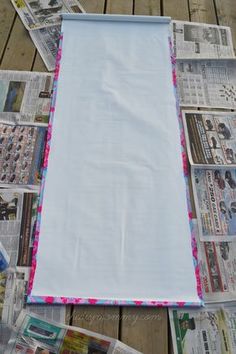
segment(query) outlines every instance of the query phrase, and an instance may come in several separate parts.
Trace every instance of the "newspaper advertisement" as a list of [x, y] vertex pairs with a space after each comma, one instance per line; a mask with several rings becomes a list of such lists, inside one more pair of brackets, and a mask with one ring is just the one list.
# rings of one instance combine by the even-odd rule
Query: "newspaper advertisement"
[[236, 301], [236, 243], [223, 241], [222, 242], [200, 241], [198, 228], [197, 219], [192, 219], [193, 223], [194, 231], [197, 240], [198, 256], [200, 271], [200, 276], [204, 303], [210, 303]]
[[46, 136], [46, 127], [28, 125], [4, 123], [0, 121], [0, 186], [39, 186], [41, 179], [41, 172]]
[[47, 321], [40, 317], [34, 314], [30, 314], [24, 311], [22, 311], [13, 329], [13, 333], [8, 346], [4, 354], [17, 353], [30, 353], [34, 354], [45, 353], [49, 354], [90, 353], [90, 354], [94, 353], [109, 354], [113, 353], [120, 354], [138, 354], [139, 352], [125, 345], [114, 339], [77, 327], [71, 327], [51, 321]]
[[44, 62], [46, 66], [49, 71], [53, 71], [55, 68], [56, 59], [57, 51], [58, 46], [61, 33], [61, 25], [54, 25], [56, 26], [52, 26], [34, 30], [29, 31], [31, 37]]
[[60, 14], [69, 12], [80, 13], [84, 11], [81, 5], [78, 0], [11, 0], [23, 23], [28, 30], [32, 29], [41, 28], [47, 26], [53, 25], [60, 24]]
[[200, 267], [201, 281], [203, 292], [205, 302], [213, 302], [236, 301], [236, 242], [200, 242]]
[[177, 59], [177, 90], [181, 106], [217, 108], [234, 109], [236, 108], [236, 59], [220, 59], [216, 60], [210, 59], [206, 60], [198, 59], [195, 60], [191, 59], [187, 60]]
[[36, 123], [40, 125], [48, 125], [50, 108], [53, 84], [53, 74], [32, 72], [0, 70], [0, 120], [2, 121], [18, 123]]
[[169, 314], [174, 351], [174, 354], [214, 354], [234, 354], [236, 349], [235, 333], [236, 329], [235, 325], [236, 321], [236, 313], [234, 307], [225, 309], [224, 307], [207, 307], [203, 309], [180, 309], [182, 310], [169, 309]]
[[231, 167], [236, 167], [236, 114], [231, 112], [194, 111], [183, 111], [183, 117], [188, 155], [190, 164], [195, 165], [202, 166], [206, 165], [214, 167], [216, 165], [223, 165]]
[[230, 169], [225, 168], [219, 169], [205, 169], [193, 168], [191, 172], [192, 174], [193, 190], [198, 222], [200, 239], [203, 241], [231, 241], [236, 239], [236, 169]]
[[234, 57], [234, 52], [233, 48], [232, 37], [230, 27], [220, 26], [210, 24], [198, 23], [182, 21], [177, 21], [175, 20], [171, 22], [172, 32], [172, 40], [174, 52], [176, 58], [184, 59], [185, 58], [213, 58], [211, 59]]

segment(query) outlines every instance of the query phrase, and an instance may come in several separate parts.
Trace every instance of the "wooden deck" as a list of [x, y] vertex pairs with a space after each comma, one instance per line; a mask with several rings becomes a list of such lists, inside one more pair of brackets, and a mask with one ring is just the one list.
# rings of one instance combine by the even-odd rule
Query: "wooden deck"
[[[129, 345], [146, 354], [166, 354], [172, 352], [168, 320], [167, 309], [147, 308], [115, 307], [106, 307], [70, 306], [67, 310], [67, 323], [93, 330], [112, 337], [118, 338]], [[163, 15], [170, 16], [175, 19], [226, 25], [230, 26], [232, 31], [234, 46], [236, 49], [236, 11], [235, 0], [81, 0], [81, 4], [83, 5], [86, 12], [122, 14], [151, 15]], [[32, 42], [28, 33], [21, 22], [9, 0], [0, 0], [0, 69], [46, 71], [46, 68]]]

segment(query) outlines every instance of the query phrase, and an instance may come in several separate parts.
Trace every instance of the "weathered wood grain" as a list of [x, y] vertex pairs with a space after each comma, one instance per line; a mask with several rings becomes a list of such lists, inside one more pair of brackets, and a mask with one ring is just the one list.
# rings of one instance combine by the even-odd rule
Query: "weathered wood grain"
[[74, 306], [73, 315], [72, 325], [77, 326], [109, 336], [114, 338], [118, 338], [119, 332], [119, 317], [120, 319], [119, 311], [119, 307], [99, 306]]
[[135, 0], [134, 5], [134, 14], [137, 15], [159, 15], [161, 14], [160, 1], [161, 0]]
[[1, 0], [0, 3], [0, 62], [3, 55], [11, 30], [16, 14], [14, 9], [12, 5], [9, 0]]
[[19, 17], [17, 17], [14, 23], [7, 45], [0, 67], [1, 69], [24, 70], [31, 70], [31, 69], [36, 51], [35, 47], [31, 39], [27, 30], [26, 30]]
[[168, 327], [167, 310], [163, 308], [133, 307], [123, 307], [121, 315], [121, 330], [120, 337], [123, 342], [146, 354], [168, 354]]

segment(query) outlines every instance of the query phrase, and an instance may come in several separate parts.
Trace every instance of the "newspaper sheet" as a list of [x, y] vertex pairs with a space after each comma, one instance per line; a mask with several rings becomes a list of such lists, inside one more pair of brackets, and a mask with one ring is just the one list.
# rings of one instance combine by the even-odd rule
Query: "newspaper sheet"
[[0, 186], [36, 186], [40, 184], [41, 178], [41, 171], [46, 135], [46, 127], [30, 125], [4, 123], [0, 121]]
[[15, 71], [0, 70], [0, 120], [8, 122], [23, 123], [35, 123], [47, 125], [49, 119], [49, 115], [53, 81], [53, 75], [46, 73]]
[[10, 270], [0, 274], [0, 352], [3, 353], [3, 349], [7, 343], [10, 337], [11, 333], [10, 328], [14, 324], [20, 313], [23, 308], [26, 308], [28, 312], [35, 313], [39, 315], [46, 320], [58, 321], [65, 324], [65, 318], [66, 308], [65, 306], [35, 305], [26, 306], [25, 301], [28, 284], [29, 268], [24, 268], [24, 271], [14, 272]]
[[198, 253], [198, 258], [200, 269], [200, 273], [203, 295], [203, 299], [205, 303], [227, 302], [232, 301], [236, 301], [236, 242], [208, 242], [200, 241], [198, 228], [197, 219], [193, 219], [194, 232], [197, 241]]
[[175, 20], [171, 22], [172, 30], [172, 39], [174, 52], [177, 58], [218, 58], [222, 58], [235, 57], [234, 53], [231, 32], [230, 27], [220, 26], [209, 24], [180, 21]]
[[69, 12], [80, 13], [84, 11], [81, 5], [78, 0], [11, 0], [23, 23], [28, 30], [32, 29], [41, 28], [47, 26], [53, 25], [60, 24], [60, 14]]
[[220, 59], [216, 60], [210, 59], [206, 60], [196, 59], [183, 60], [179, 59], [177, 62], [177, 89], [180, 101], [180, 105], [194, 107], [210, 107], [232, 109], [236, 109], [236, 59], [225, 59], [227, 60]]
[[236, 319], [236, 307], [205, 307], [207, 308], [191, 310], [186, 308], [179, 310], [169, 309], [169, 314], [171, 326], [171, 331], [174, 350], [174, 354], [234, 354], [236, 351], [236, 325], [235, 327]]
[[200, 242], [200, 270], [203, 293], [204, 298], [205, 302], [215, 302], [236, 301], [236, 242]]
[[192, 168], [192, 177], [194, 197], [196, 209], [199, 228], [199, 233], [201, 241], [231, 241], [236, 239], [236, 169], [230, 169], [225, 168], [217, 169], [206, 169]]
[[61, 33], [61, 25], [54, 25], [56, 26], [52, 26], [34, 30], [30, 30], [29, 32], [32, 39], [44, 62], [46, 66], [49, 71], [53, 71], [55, 68], [55, 66], [57, 51], [59, 40]]
[[13, 329], [13, 333], [8, 346], [5, 352], [5, 354], [22, 352], [20, 353], [30, 353], [34, 354], [45, 353], [55, 354], [82, 353], [105, 353], [109, 354], [113, 353], [118, 354], [138, 354], [139, 352], [123, 344], [116, 340], [81, 328], [65, 326], [56, 322], [47, 321], [40, 317], [39, 316], [22, 311]]
[[183, 111], [183, 117], [188, 155], [190, 163], [199, 166], [209, 166], [223, 165], [231, 167], [236, 167], [236, 113], [228, 112], [197, 111]]
[[0, 189], [0, 240], [5, 248], [10, 258], [10, 267], [13, 268], [16, 266], [31, 266], [31, 256], [33, 244], [33, 239], [37, 213], [38, 197], [38, 193], [25, 193], [18, 189]]

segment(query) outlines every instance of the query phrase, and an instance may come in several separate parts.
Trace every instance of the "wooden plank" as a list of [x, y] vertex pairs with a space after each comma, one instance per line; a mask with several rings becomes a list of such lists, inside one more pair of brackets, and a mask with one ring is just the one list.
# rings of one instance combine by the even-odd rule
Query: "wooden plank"
[[137, 15], [160, 15], [161, 13], [160, 4], [160, 0], [135, 0], [134, 5], [134, 14]]
[[133, 0], [107, 0], [106, 11], [107, 14], [132, 14], [133, 12]]
[[189, 0], [190, 19], [194, 22], [201, 22], [206, 23], [215, 24], [218, 22], [217, 21], [214, 4], [213, 0]]
[[80, 2], [86, 12], [91, 13], [103, 13], [105, 8], [105, 0], [80, 0]]
[[223, 0], [225, 1], [219, 0], [215, 0], [217, 14], [218, 22], [221, 26], [222, 25], [230, 26], [232, 34], [234, 47], [235, 53], [236, 51], [236, 9], [235, 0]]
[[77, 326], [109, 336], [114, 338], [118, 338], [119, 330], [119, 307], [101, 306], [74, 306], [73, 315], [72, 325]]
[[31, 70], [36, 50], [30, 37], [27, 30], [24, 27], [19, 17], [17, 17], [13, 26], [10, 37], [8, 41], [6, 49], [4, 53], [0, 68], [2, 69], [21, 70]]
[[168, 326], [167, 309], [163, 308], [133, 307], [123, 307], [121, 315], [121, 329], [120, 338], [123, 342], [140, 351], [145, 354], [168, 354]]
[[71, 305], [67, 305], [66, 308], [66, 317], [65, 322], [68, 326], [69, 325], [72, 323], [73, 311], [73, 306]]
[[9, 0], [1, 0], [0, 5], [0, 60], [2, 58], [7, 41], [13, 24], [15, 16], [15, 11]]
[[189, 21], [189, 17], [188, 0], [175, 0], [173, 3], [173, 0], [163, 0], [163, 13], [165, 16], [169, 16], [176, 20], [182, 20]]
[[48, 71], [39, 53], [37, 52], [33, 66], [33, 71], [44, 72], [48, 72]]

